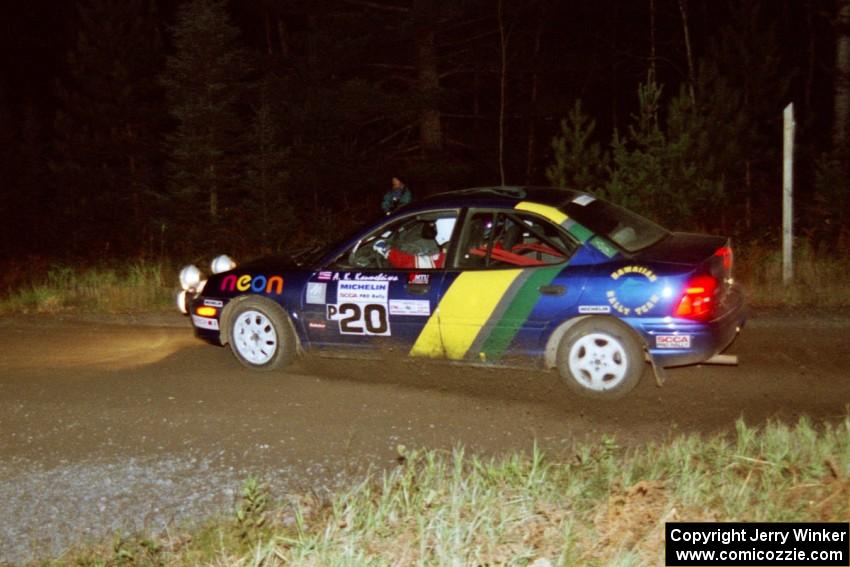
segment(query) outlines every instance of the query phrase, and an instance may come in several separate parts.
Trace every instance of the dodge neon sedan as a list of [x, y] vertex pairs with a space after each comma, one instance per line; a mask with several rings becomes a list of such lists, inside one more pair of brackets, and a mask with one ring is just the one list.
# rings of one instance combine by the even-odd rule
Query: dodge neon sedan
[[241, 364], [260, 371], [287, 367], [301, 353], [360, 355], [392, 351], [415, 357], [491, 365], [529, 365], [556, 370], [569, 388], [587, 397], [618, 398], [635, 388], [649, 364], [661, 384], [664, 367], [719, 361], [718, 354], [731, 343], [744, 324], [744, 301], [732, 278], [733, 252], [728, 238], [668, 231], [643, 217], [586, 193], [563, 189], [530, 187], [491, 187], [443, 193], [408, 206], [305, 260], [268, 258], [237, 266], [226, 256], [217, 257], [207, 280], [194, 265], [183, 268], [178, 306], [190, 316], [197, 336], [216, 345], [228, 345]]

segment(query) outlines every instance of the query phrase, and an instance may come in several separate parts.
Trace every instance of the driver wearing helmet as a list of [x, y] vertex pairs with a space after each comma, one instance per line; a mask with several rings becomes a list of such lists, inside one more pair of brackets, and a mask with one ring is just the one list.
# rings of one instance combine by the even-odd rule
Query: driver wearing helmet
[[421, 236], [424, 241], [437, 245], [430, 247], [433, 251], [412, 254], [391, 246], [384, 240], [378, 240], [373, 245], [374, 250], [388, 261], [392, 267], [397, 268], [433, 269], [443, 267], [445, 263], [446, 251], [445, 245], [449, 241], [454, 219], [439, 219], [435, 221], [429, 221], [422, 225]]

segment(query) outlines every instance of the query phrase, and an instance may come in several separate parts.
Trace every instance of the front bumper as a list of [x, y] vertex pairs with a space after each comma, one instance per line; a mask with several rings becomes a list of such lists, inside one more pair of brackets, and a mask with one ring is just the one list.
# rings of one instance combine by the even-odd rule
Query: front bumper
[[[211, 344], [222, 345], [221, 334], [221, 317], [226, 301], [219, 299], [212, 299], [199, 296], [187, 298], [188, 315], [190, 316], [195, 336]], [[202, 316], [197, 314], [198, 307], [210, 307], [212, 306], [216, 307], [216, 312], [214, 316]]]

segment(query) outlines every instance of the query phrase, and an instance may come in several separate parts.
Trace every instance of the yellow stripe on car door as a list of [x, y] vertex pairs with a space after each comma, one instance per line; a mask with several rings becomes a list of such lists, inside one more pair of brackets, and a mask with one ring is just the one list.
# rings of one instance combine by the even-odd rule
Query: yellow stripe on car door
[[[451, 285], [440, 302], [437, 310], [431, 317], [411, 350], [411, 355], [436, 357], [441, 355], [454, 360], [463, 359], [482, 328], [490, 318], [500, 301], [516, 278], [523, 272], [520, 268], [507, 270], [495, 270], [473, 271], [461, 273]], [[441, 341], [442, 349], [437, 346]]]

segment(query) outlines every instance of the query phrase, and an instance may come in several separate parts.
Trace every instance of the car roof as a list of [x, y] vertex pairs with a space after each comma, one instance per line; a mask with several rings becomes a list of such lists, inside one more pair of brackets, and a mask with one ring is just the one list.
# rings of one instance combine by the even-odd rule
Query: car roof
[[495, 186], [471, 188], [435, 194], [425, 198], [418, 203], [422, 206], [433, 207], [463, 207], [472, 206], [485, 207], [512, 208], [520, 202], [532, 202], [560, 208], [579, 196], [588, 194], [582, 192], [563, 188], [532, 186]]

